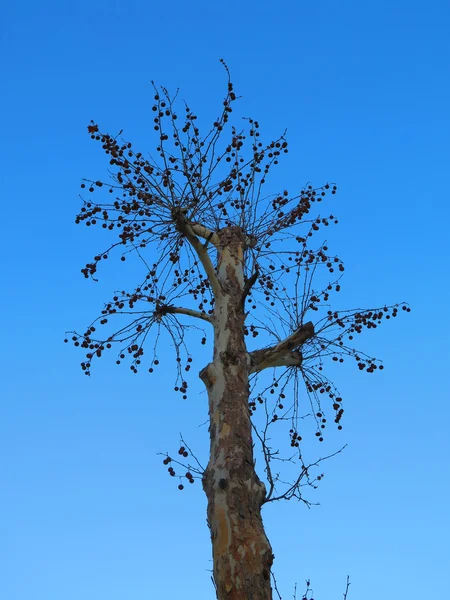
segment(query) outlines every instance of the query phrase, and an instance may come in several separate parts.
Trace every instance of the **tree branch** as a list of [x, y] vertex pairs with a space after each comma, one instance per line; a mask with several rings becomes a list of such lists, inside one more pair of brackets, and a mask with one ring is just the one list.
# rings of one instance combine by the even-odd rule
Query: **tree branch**
[[189, 223], [189, 227], [190, 226], [194, 234], [205, 239], [212, 244], [217, 247], [219, 243], [219, 239], [218, 234], [203, 225], [199, 223]]
[[158, 312], [165, 314], [182, 314], [204, 320], [212, 324], [212, 320], [211, 316], [204, 312], [197, 311], [192, 309], [182, 307], [178, 307], [169, 305], [163, 307], [163, 309]]
[[188, 223], [182, 210], [172, 209], [172, 215], [175, 221], [177, 229], [185, 236], [195, 251], [208, 277], [214, 296], [217, 297], [221, 292], [221, 287], [209, 254], [203, 244], [201, 243], [196, 234], [200, 235], [200, 230], [207, 238], [212, 231], [198, 224], [192, 224]]
[[245, 305], [245, 301], [252, 287], [255, 283], [258, 277], [259, 272], [258, 270], [258, 266], [256, 263], [254, 272], [251, 276], [246, 282], [243, 290], [241, 302], [243, 308]]
[[314, 336], [314, 326], [312, 322], [308, 322], [288, 337], [274, 346], [254, 351], [249, 353], [251, 362], [250, 373], [262, 371], [263, 369], [280, 366], [301, 366], [303, 357], [301, 352], [295, 349]]
[[323, 474], [316, 477], [312, 480], [310, 478], [309, 471], [314, 467], [318, 467], [320, 463], [334, 457], [342, 452], [348, 445], [344, 445], [343, 447], [331, 454], [320, 458], [316, 461], [307, 465], [306, 466], [303, 462], [301, 471], [297, 477], [296, 481], [292, 483], [280, 482], [290, 486], [287, 490], [278, 496], [267, 495], [263, 503], [267, 503], [282, 500], [288, 500], [295, 498], [304, 502], [309, 507], [313, 504], [301, 496], [300, 490], [304, 477], [307, 481], [307, 483], [302, 485], [308, 485], [311, 487], [316, 488], [314, 482], [322, 480]]

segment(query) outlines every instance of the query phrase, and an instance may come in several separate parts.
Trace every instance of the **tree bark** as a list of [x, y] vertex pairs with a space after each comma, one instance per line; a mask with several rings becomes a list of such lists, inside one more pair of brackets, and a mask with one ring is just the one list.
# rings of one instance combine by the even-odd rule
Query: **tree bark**
[[217, 276], [221, 290], [216, 296], [213, 322], [215, 339], [213, 361], [203, 369], [200, 375], [208, 390], [210, 423], [210, 459], [203, 477], [203, 487], [208, 500], [207, 516], [211, 533], [213, 553], [213, 573], [219, 600], [272, 600], [270, 573], [273, 557], [272, 550], [264, 529], [261, 514], [261, 506], [266, 494], [265, 485], [259, 480], [254, 467], [251, 420], [248, 406], [250, 361], [244, 338], [244, 313], [242, 299], [244, 284], [245, 239], [239, 227], [227, 227], [219, 232]]

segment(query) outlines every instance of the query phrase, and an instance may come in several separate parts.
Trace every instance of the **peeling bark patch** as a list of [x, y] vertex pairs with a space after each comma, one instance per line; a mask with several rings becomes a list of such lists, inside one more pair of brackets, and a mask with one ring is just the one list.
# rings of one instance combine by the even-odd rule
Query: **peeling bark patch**
[[227, 423], [223, 423], [220, 433], [221, 436], [227, 436], [230, 434], [231, 428], [230, 430], [230, 425]]
[[218, 557], [228, 552], [229, 548], [230, 538], [230, 524], [225, 509], [221, 507], [217, 507], [216, 510], [217, 534], [216, 545], [215, 543], [216, 548], [215, 548]]

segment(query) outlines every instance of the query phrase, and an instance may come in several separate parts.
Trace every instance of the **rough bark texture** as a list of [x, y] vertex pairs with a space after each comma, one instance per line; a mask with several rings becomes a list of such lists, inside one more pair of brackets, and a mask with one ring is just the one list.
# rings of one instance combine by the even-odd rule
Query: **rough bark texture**
[[272, 550], [263, 527], [260, 509], [267, 490], [257, 476], [254, 467], [251, 421], [248, 407], [250, 359], [246, 349], [244, 334], [244, 313], [242, 299], [244, 287], [244, 256], [245, 240], [239, 227], [228, 227], [218, 233], [220, 239], [217, 274], [222, 292], [216, 297], [214, 316], [215, 339], [213, 360], [200, 374], [208, 390], [210, 422], [210, 460], [203, 478], [203, 485], [208, 501], [208, 523], [211, 531], [215, 582], [219, 600], [271, 600], [270, 570], [273, 560]]

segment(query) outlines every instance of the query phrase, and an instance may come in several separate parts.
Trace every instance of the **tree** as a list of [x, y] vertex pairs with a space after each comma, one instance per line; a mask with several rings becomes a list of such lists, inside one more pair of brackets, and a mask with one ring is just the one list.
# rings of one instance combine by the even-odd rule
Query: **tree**
[[[119, 250], [122, 262], [134, 254], [144, 266], [143, 280], [131, 291], [118, 291], [83, 334], [72, 332], [72, 342], [87, 351], [81, 368], [90, 376], [92, 361], [114, 346], [119, 346], [117, 364], [129, 357], [134, 374], [145, 364], [151, 373], [159, 366], [158, 342], [167, 335], [176, 352], [176, 390], [187, 400], [189, 371], [193, 360], [185, 335], [192, 329], [192, 344], [199, 330], [202, 345], [212, 333], [213, 358], [199, 373], [208, 393], [210, 449], [208, 467], [183, 462], [191, 450], [184, 442], [177, 458], [167, 455], [163, 460], [172, 476], [177, 477], [173, 464], [188, 469], [184, 477], [191, 483], [200, 478], [208, 500], [207, 517], [212, 542], [214, 583], [219, 600], [272, 599], [271, 573], [274, 556], [262, 522], [261, 506], [275, 500], [295, 498], [308, 503], [301, 492], [304, 485], [315, 486], [321, 475], [314, 476], [314, 468], [328, 456], [308, 465], [302, 456], [303, 406], [300, 395], [301, 381], [309, 400], [309, 411], [318, 441], [322, 441], [330, 409], [339, 430], [344, 409], [337, 387], [322, 372], [327, 359], [341, 364], [348, 357], [356, 362], [359, 369], [372, 373], [383, 368], [381, 362], [354, 348], [351, 341], [365, 328], [375, 328], [384, 320], [396, 316], [400, 308], [409, 312], [407, 304], [343, 311], [330, 309], [330, 296], [339, 291], [344, 266], [324, 242], [312, 247], [316, 231], [338, 222], [334, 215], [313, 215], [328, 194], [335, 195], [336, 185], [328, 183], [318, 188], [307, 185], [293, 196], [287, 190], [268, 196], [263, 193], [268, 173], [289, 150], [285, 134], [265, 145], [260, 141], [259, 122], [247, 118], [244, 132], [229, 124], [232, 108], [237, 98], [225, 64], [229, 84], [220, 115], [204, 137], [200, 132], [196, 116], [187, 105], [183, 116], [176, 114], [176, 96], [155, 85], [154, 128], [158, 139], [156, 160], [134, 150], [131, 144], [102, 132], [94, 121], [87, 127], [92, 139], [100, 141], [111, 162], [109, 182], [84, 180], [81, 187], [96, 195], [104, 187], [113, 197], [113, 201], [86, 199], [75, 221], [92, 227], [97, 224], [117, 235], [114, 241], [81, 270], [86, 278], [95, 278], [99, 264]], [[293, 480], [285, 481], [272, 465], [280, 458], [279, 449], [271, 448], [268, 430], [275, 426], [286, 427], [287, 440], [299, 468]], [[262, 445], [265, 483], [256, 472], [254, 453], [255, 440]], [[111, 319], [122, 318], [121, 325], [108, 329]], [[97, 327], [108, 325], [105, 335], [97, 334]], [[150, 360], [143, 353], [150, 346]], [[258, 336], [261, 345], [252, 348]], [[157, 250], [151, 259], [150, 246]], [[257, 406], [263, 409], [258, 421]]]

